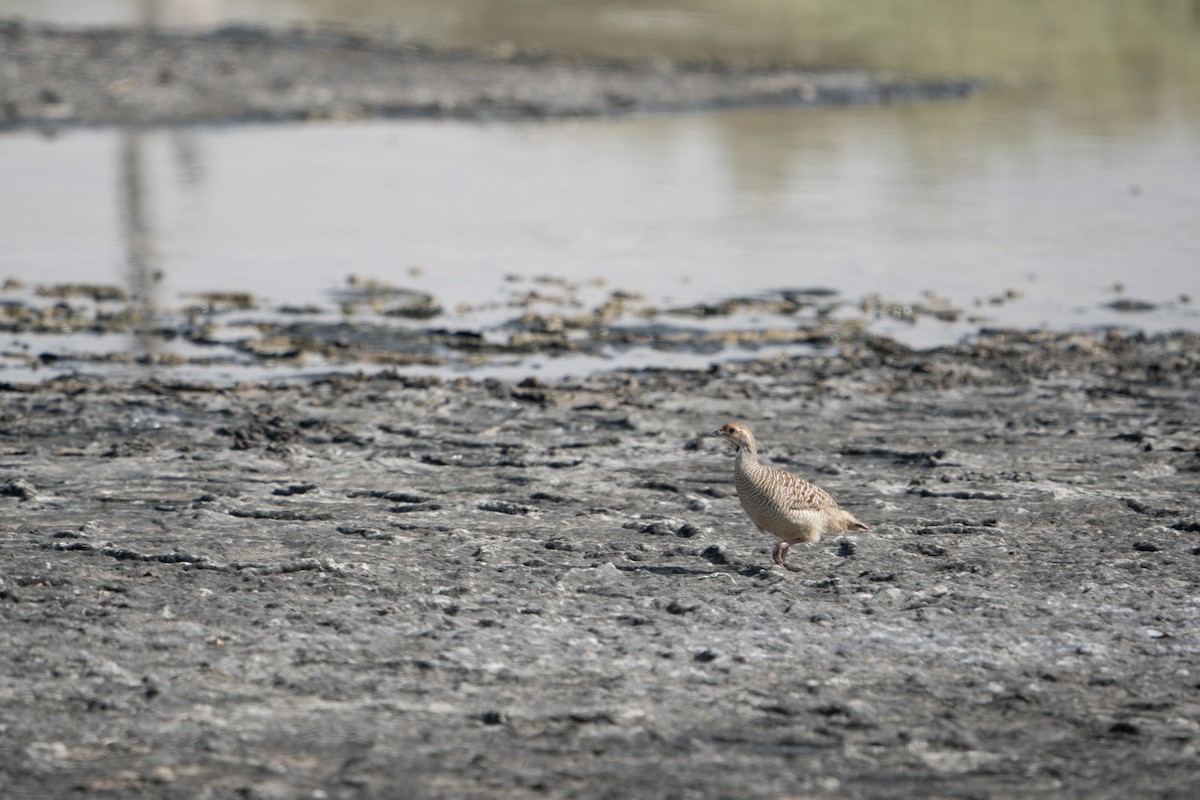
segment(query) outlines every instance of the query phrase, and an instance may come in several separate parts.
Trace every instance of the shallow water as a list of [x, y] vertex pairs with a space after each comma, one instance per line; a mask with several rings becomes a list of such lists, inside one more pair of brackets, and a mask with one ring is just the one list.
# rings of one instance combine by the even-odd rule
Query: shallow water
[[[873, 293], [898, 302], [917, 302], [930, 291], [994, 324], [1019, 326], [1134, 323], [1156, 328], [1196, 325], [1196, 309], [1179, 295], [1195, 293], [1200, 242], [1190, 228], [1200, 197], [1200, 152], [1185, 130], [1159, 130], [1153, 139], [1076, 138], [1068, 144], [1030, 128], [1019, 142], [1003, 130], [1011, 110], [1002, 96], [962, 103], [879, 109], [753, 110], [577, 122], [490, 124], [436, 121], [190, 128], [131, 133], [105, 129], [62, 132], [51, 140], [31, 131], [0, 136], [0, 164], [10, 179], [0, 189], [0, 212], [9, 222], [2, 273], [31, 283], [81, 281], [128, 284], [137, 246], [163, 278], [148, 285], [162, 306], [176, 307], [191, 294], [214, 290], [251, 292], [266, 305], [314, 303], [327, 306], [348, 275], [359, 274], [433, 293], [447, 309], [470, 305], [459, 321], [469, 325], [497, 323], [510, 314], [503, 301], [531, 285], [513, 278], [549, 275], [580, 282], [583, 302], [598, 301], [610, 288], [641, 292], [651, 304], [667, 307], [774, 289], [828, 286], [853, 299]], [[926, 321], [903, 334], [918, 343], [956, 336], [972, 323]], [[1135, 317], [1108, 309], [1116, 284], [1159, 308]], [[975, 116], [976, 137], [940, 134], [966, 115]], [[1007, 291], [1021, 296], [992, 306]], [[916, 153], [912, 141], [930, 142]]]
[[[1200, 241], [1194, 221], [1200, 198], [1200, 115], [1186, 85], [1197, 61], [1176, 52], [1191, 41], [1170, 18], [1120, 27], [1065, 36], [1062, 52], [1086, 63], [1063, 66], [1043, 42], [1013, 41], [986, 54], [960, 52], [961, 73], [1002, 75], [1013, 85], [965, 101], [868, 108], [743, 110], [576, 121], [493, 123], [410, 121], [196, 127], [139, 131], [99, 129], [0, 133], [0, 215], [5, 221], [0, 276], [32, 285], [72, 282], [121, 284], [161, 314], [185, 308], [203, 291], [250, 292], [262, 309], [308, 305], [335, 319], [349, 274], [434, 294], [446, 311], [430, 325], [489, 331], [530, 309], [555, 313], [596, 306], [616, 290], [637, 294], [641, 313], [795, 288], [824, 287], [837, 291], [842, 318], [859, 314], [864, 297], [891, 304], [867, 309], [872, 329], [918, 347], [952, 342], [982, 326], [1200, 328]], [[718, 4], [693, 4], [687, 13], [662, 3], [660, 18], [613, 3], [609, 7], [607, 44], [655, 41], [664, 52], [703, 46], [706, 21], [720, 18]], [[821, 53], [856, 53], [877, 67], [905, 64], [895, 47], [867, 47], [901, 22], [883, 11], [869, 16], [880, 28], [857, 41], [835, 24]], [[425, 10], [408, 18], [414, 37], [480, 45], [485, 35], [449, 14]], [[749, 14], [739, 39], [725, 30], [707, 45], [727, 55], [741, 47], [768, 53], [783, 46], [773, 27]], [[134, 21], [132, 3], [40, 5], [43, 15], [61, 21]], [[239, 4], [240, 20], [329, 19], [331, 4], [278, 3]], [[235, 18], [219, 4], [188, 21], [179, 16], [186, 4], [162, 3], [157, 17], [166, 24], [227, 22]], [[751, 328], [790, 323], [752, 315], [737, 318], [661, 319], [662, 323]], [[928, 53], [906, 59], [914, 70], [948, 69], [954, 57], [924, 33]], [[613, 352], [597, 368], [656, 361], [653, 355]], [[1006, 36], [1042, 22], [1032, 13], [1005, 16]], [[949, 321], [904, 313], [912, 305], [960, 311]], [[959, 12], [963, 38], [972, 41], [988, 21]], [[568, 16], [541, 34], [568, 47]], [[491, 42], [506, 37], [514, 16], [497, 15]], [[385, 5], [365, 5], [375, 22], [396, 26]], [[1157, 48], [1150, 64], [1128, 57], [1147, 42]], [[26, 4], [0, 1], [0, 12], [32, 14]], [[834, 21], [837, 13], [817, 3], [797, 4]], [[1043, 63], [1040, 84], [1024, 72]], [[804, 55], [802, 36], [788, 56]]]

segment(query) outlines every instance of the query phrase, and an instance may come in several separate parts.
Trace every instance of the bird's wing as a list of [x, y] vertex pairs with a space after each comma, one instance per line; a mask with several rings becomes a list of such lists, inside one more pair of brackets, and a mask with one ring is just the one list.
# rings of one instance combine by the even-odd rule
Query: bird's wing
[[780, 470], [776, 470], [776, 478], [786, 498], [786, 507], [793, 510], [818, 510], [839, 507], [834, 498], [826, 491], [793, 474]]

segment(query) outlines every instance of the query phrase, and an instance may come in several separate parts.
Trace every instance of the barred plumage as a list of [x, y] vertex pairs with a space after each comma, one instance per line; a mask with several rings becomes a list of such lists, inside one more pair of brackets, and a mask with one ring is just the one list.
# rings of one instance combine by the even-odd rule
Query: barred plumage
[[791, 544], [819, 541], [822, 532], [843, 532], [849, 530], [870, 530], [867, 526], [842, 509], [828, 492], [793, 474], [762, 464], [758, 461], [756, 441], [749, 427], [742, 423], [730, 422], [711, 434], [727, 439], [737, 450], [734, 477], [739, 499], [744, 509], [759, 530], [772, 534], [780, 539], [773, 552], [774, 563], [783, 567]]

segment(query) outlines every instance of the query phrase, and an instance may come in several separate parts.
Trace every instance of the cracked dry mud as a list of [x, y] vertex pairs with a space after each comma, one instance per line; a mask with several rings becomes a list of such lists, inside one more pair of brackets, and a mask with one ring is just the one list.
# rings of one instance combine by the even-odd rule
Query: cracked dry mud
[[[118, 796], [135, 797], [1188, 797], [1200, 779], [1200, 519], [1195, 500], [1200, 463], [1199, 337], [1190, 336], [997, 335], [923, 354], [847, 348], [838, 354], [680, 372], [619, 373], [551, 384], [336, 377], [284, 386], [225, 386], [68, 380], [0, 393], [0, 504], [3, 508], [0, 793], [6, 797]], [[702, 434], [728, 419], [750, 420], [768, 447], [763, 459], [816, 480], [876, 531], [794, 548], [788, 572], [770, 566], [770, 539], [754, 532], [732, 492], [732, 453]]]

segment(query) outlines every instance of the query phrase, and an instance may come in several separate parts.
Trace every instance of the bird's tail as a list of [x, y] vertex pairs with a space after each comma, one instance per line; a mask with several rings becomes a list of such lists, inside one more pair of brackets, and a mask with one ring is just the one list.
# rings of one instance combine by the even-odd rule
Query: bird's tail
[[858, 520], [852, 515], [847, 512], [843, 511], [845, 515], [846, 530], [861, 530], [868, 531], [872, 529], [867, 525]]

